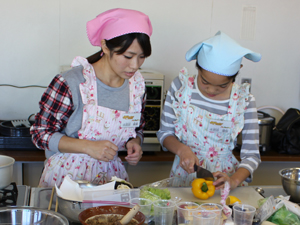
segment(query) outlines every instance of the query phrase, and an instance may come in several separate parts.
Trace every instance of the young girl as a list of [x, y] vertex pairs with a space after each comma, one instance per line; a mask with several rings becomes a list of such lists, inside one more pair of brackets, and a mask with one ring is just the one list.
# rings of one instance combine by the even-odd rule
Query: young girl
[[[171, 170], [170, 177], [183, 177], [181, 185], [189, 186], [192, 180], [196, 178], [194, 171], [195, 164], [210, 170], [217, 179], [214, 183], [217, 189], [222, 188], [227, 180], [233, 190], [244, 181], [250, 182], [252, 180], [253, 172], [258, 166], [260, 162], [258, 124], [257, 113], [254, 96], [250, 93], [248, 84], [239, 85], [234, 82], [239, 70], [242, 66], [241, 62], [243, 57], [256, 62], [260, 60], [261, 56], [241, 46], [224, 33], [218, 32], [215, 36], [192, 47], [186, 54], [186, 61], [196, 60], [196, 66], [199, 74], [190, 76], [185, 68], [180, 71], [179, 76], [174, 79], [168, 91], [161, 120], [161, 125], [157, 135], [163, 149], [173, 152], [176, 156]], [[241, 131], [243, 135], [243, 143], [241, 151], [241, 164], [237, 161], [232, 152], [236, 138]]]
[[137, 71], [151, 52], [150, 37], [152, 33], [152, 27], [148, 16], [138, 11], [118, 8], [106, 11], [87, 23], [87, 34], [92, 46], [101, 46], [101, 51], [86, 59], [82, 57], [76, 57], [72, 63], [72, 69], [62, 74], [57, 75], [52, 81], [43, 95], [40, 102], [40, 112], [36, 115], [34, 124], [31, 128], [32, 140], [38, 148], [44, 149], [47, 160], [38, 186], [45, 187], [61, 184], [65, 176], [69, 176], [74, 180], [93, 180], [99, 172], [105, 172], [108, 180], [115, 176], [128, 181], [128, 176], [117, 152], [121, 150], [127, 149], [126, 161], [131, 165], [136, 165], [142, 156], [141, 144], [143, 140], [143, 128], [145, 124], [143, 115], [145, 104], [145, 86], [143, 76]]

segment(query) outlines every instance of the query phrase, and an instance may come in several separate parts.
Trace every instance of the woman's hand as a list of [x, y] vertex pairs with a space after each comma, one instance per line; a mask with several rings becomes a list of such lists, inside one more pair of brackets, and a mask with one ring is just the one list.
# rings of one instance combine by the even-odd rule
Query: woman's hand
[[60, 139], [59, 143], [58, 148], [60, 152], [65, 153], [87, 154], [93, 158], [98, 160], [107, 162], [113, 160], [115, 155], [117, 154], [118, 148], [116, 145], [111, 142], [106, 140], [102, 141], [94, 141], [83, 139], [73, 138], [65, 136], [64, 136]]
[[180, 161], [179, 165], [189, 174], [195, 172], [194, 165], [199, 165], [199, 160], [197, 156], [195, 154], [188, 146], [184, 145], [183, 144], [183, 148], [179, 150], [177, 155], [180, 157]]
[[107, 162], [113, 160], [115, 155], [117, 154], [118, 148], [116, 145], [109, 141], [105, 140], [106, 141], [89, 141], [88, 145], [86, 150], [87, 154], [93, 158], [98, 160]]
[[140, 139], [138, 138], [134, 138], [127, 142], [126, 146], [127, 150], [127, 156], [125, 158], [127, 162], [131, 165], [137, 165], [137, 164], [141, 158], [143, 153], [140, 144]]

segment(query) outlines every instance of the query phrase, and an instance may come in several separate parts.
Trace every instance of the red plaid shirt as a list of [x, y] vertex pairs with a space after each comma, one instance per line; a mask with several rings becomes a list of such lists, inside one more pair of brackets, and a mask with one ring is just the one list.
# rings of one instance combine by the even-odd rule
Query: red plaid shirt
[[[35, 122], [31, 128], [30, 132], [32, 136], [32, 140], [36, 147], [45, 150], [49, 150], [49, 141], [51, 137], [54, 133], [63, 131], [67, 124], [69, 119], [73, 112], [73, 107], [72, 94], [66, 81], [61, 75], [57, 75], [52, 81], [43, 95], [39, 103], [40, 109], [39, 113], [36, 114], [35, 118]], [[144, 112], [145, 108], [146, 100], [146, 90], [143, 98], [141, 115], [140, 126], [136, 128], [136, 133], [140, 135], [143, 139], [143, 131], [145, 124]]]

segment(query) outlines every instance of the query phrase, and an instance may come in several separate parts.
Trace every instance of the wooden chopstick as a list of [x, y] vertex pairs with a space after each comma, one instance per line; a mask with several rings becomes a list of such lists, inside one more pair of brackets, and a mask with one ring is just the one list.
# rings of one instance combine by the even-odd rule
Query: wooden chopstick
[[53, 186], [52, 191], [49, 203], [48, 208], [48, 210], [51, 210], [52, 203], [55, 189], [55, 186], [54, 188]]
[[58, 197], [56, 195], [56, 203], [55, 208], [55, 212], [57, 212], [58, 208]]

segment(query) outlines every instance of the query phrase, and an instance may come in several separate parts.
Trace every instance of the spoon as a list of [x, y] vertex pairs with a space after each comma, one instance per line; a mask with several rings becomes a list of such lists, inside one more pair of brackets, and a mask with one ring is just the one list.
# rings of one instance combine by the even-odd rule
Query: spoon
[[261, 196], [265, 198], [264, 194], [263, 196], [264, 192], [263, 188], [259, 187], [256, 187], [255, 189]]
[[140, 207], [137, 203], [133, 208], [131, 208], [129, 212], [119, 221], [118, 220], [118, 225], [124, 225], [128, 224], [131, 220], [137, 213], [139, 211]]
[[89, 181], [85, 180], [75, 180], [75, 182], [77, 182], [79, 184], [80, 188], [89, 188], [97, 186], [97, 184], [94, 184]]
[[96, 176], [91, 182], [86, 180], [75, 180], [75, 182], [77, 182], [81, 188], [89, 188], [97, 186], [102, 184], [107, 183], [106, 172], [99, 172]]

